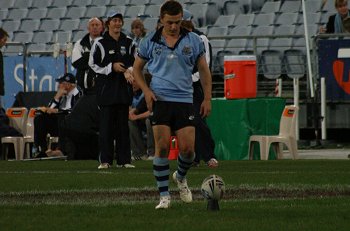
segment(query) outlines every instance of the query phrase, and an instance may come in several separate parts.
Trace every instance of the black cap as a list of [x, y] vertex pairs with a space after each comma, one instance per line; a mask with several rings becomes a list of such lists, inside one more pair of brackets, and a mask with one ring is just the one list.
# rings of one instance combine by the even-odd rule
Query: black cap
[[70, 73], [67, 73], [63, 75], [56, 79], [56, 82], [62, 83], [63, 82], [76, 83], [76, 79], [74, 75]]

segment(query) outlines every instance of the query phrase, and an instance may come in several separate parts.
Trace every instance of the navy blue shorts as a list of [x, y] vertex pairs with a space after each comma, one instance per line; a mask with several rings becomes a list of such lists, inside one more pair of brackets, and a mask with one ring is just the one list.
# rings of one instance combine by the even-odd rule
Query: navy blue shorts
[[150, 119], [152, 126], [159, 125], [165, 125], [170, 126], [171, 130], [176, 131], [182, 128], [190, 126], [194, 126], [194, 121], [195, 117], [193, 104], [191, 103], [168, 102], [162, 101], [153, 101], [153, 112], [150, 117]]

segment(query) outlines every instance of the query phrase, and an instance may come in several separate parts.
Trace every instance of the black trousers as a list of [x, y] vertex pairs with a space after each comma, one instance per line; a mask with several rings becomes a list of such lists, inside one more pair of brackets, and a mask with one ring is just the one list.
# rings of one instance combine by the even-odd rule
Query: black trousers
[[60, 117], [64, 116], [65, 115], [60, 115], [43, 113], [39, 115], [34, 118], [34, 143], [36, 147], [40, 147], [40, 151], [44, 153], [47, 149], [47, 134], [50, 134], [50, 136], [59, 136], [58, 125]]
[[[130, 140], [129, 133], [128, 121], [129, 107], [128, 105], [113, 105], [109, 106], [100, 106], [100, 116], [99, 137], [100, 159], [100, 163], [110, 163], [108, 164], [113, 165], [114, 153], [116, 153], [115, 158], [118, 165], [130, 164], [131, 160]], [[114, 140], [116, 145], [114, 150]]]
[[214, 152], [215, 146], [215, 142], [212, 137], [211, 132], [206, 122], [206, 119], [200, 115], [200, 107], [204, 99], [204, 95], [203, 90], [199, 81], [193, 83], [193, 90], [194, 88], [193, 97], [193, 101], [195, 113], [195, 152], [196, 156], [194, 161], [199, 163], [201, 159], [206, 162], [210, 160], [211, 158], [215, 158]]

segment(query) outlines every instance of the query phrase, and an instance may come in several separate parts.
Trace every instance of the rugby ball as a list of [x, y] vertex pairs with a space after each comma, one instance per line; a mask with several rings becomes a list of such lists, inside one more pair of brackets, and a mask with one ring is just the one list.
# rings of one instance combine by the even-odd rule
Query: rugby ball
[[201, 187], [201, 192], [204, 198], [208, 199], [209, 200], [219, 200], [223, 197], [225, 190], [225, 184], [223, 180], [220, 176], [215, 175], [211, 175], [209, 176], [203, 180]]

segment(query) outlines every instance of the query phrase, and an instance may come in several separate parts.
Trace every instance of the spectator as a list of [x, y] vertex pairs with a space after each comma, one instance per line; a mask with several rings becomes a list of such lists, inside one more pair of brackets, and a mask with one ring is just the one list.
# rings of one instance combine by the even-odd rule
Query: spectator
[[66, 155], [68, 159], [89, 159], [98, 160], [98, 135], [99, 113], [95, 94], [90, 94], [88, 95], [83, 95], [75, 105], [71, 113], [64, 117], [59, 127], [59, 138], [61, 151], [57, 150], [52, 152], [52, 155], [56, 156], [59, 155]]
[[103, 20], [94, 16], [93, 18], [89, 19], [87, 29], [88, 27], [88, 33], [81, 39], [76, 42], [73, 49], [72, 56], [72, 64], [77, 70], [76, 77], [78, 86], [83, 90], [85, 95], [88, 94], [94, 94], [95, 92], [93, 87], [94, 85], [95, 74], [89, 66], [88, 64], [91, 47], [93, 43], [96, 39], [100, 37], [103, 31]]
[[[3, 97], [5, 94], [4, 74], [3, 56], [2, 51], [1, 53], [1, 49], [0, 52], [0, 108], [3, 108], [4, 106]], [[7, 32], [2, 28], [0, 28], [0, 49], [4, 46], [5, 46], [6, 43], [9, 36]]]
[[45, 156], [51, 154], [52, 150], [47, 150], [47, 135], [49, 134], [52, 136], [58, 136], [59, 132], [58, 125], [60, 120], [68, 113], [69, 113], [82, 94], [80, 90], [76, 86], [76, 80], [73, 74], [67, 73], [55, 80], [58, 82], [58, 89], [56, 94], [47, 107], [41, 108], [42, 113], [34, 118], [34, 144], [38, 151], [35, 157], [40, 157]]
[[[197, 68], [195, 68], [192, 75], [193, 85], [193, 101], [195, 112], [195, 150], [196, 156], [193, 163], [194, 166], [199, 166], [201, 158], [206, 162], [207, 166], [214, 168], [218, 166], [218, 162], [215, 157], [214, 153], [215, 147], [215, 142], [211, 135], [211, 132], [206, 122], [206, 119], [200, 115], [200, 108], [204, 98], [202, 86], [201, 87], [199, 73]], [[183, 20], [181, 24], [184, 28], [199, 35], [203, 42], [205, 47], [206, 53], [205, 57], [208, 65], [211, 66], [212, 51], [210, 43], [208, 39], [204, 34], [197, 30], [196, 30], [192, 21], [193, 15], [188, 10], [184, 10]]]
[[[96, 89], [97, 101], [100, 111], [99, 137], [100, 157], [100, 164], [97, 169], [105, 169], [112, 166], [114, 157], [114, 150], [116, 150], [116, 157], [117, 167], [134, 168], [135, 166], [131, 165], [131, 158], [130, 141], [128, 123], [129, 108], [132, 98], [132, 88], [131, 84], [133, 80], [132, 71], [132, 67], [134, 60], [134, 47], [131, 39], [126, 36], [122, 31], [122, 27], [124, 23], [122, 14], [117, 12], [112, 12], [107, 17], [106, 25], [107, 29], [102, 38], [98, 39], [94, 44], [91, 51], [89, 61], [89, 65], [97, 75], [95, 82]], [[116, 149], [114, 149], [114, 141], [116, 141]]]
[[[160, 202], [154, 209], [166, 209], [170, 207], [169, 179], [169, 162], [168, 158], [169, 150], [169, 142], [172, 129], [178, 138], [179, 149], [178, 164], [177, 171], [174, 172], [173, 179], [177, 184], [180, 191], [180, 197], [184, 202], [188, 203], [192, 201], [192, 194], [188, 187], [186, 177], [187, 173], [191, 166], [194, 159], [194, 142], [195, 136], [192, 79], [192, 71], [196, 65], [199, 71], [204, 93], [204, 99], [201, 106], [201, 112], [204, 117], [210, 113], [211, 107], [211, 80], [210, 71], [205, 59], [205, 49], [203, 43], [197, 35], [181, 28], [181, 22], [183, 15], [183, 10], [181, 4], [176, 1], [167, 1], [161, 6], [160, 13], [160, 19], [163, 26], [158, 30], [150, 33], [141, 41], [136, 59], [134, 65], [134, 73], [135, 79], [144, 93], [148, 109], [152, 114], [150, 117], [153, 128], [155, 143], [155, 157], [153, 161], [153, 173], [155, 177], [160, 195]], [[146, 63], [148, 63], [148, 69], [152, 77], [150, 88], [145, 82], [142, 71]]]
[[131, 26], [131, 30], [133, 37], [133, 41], [137, 49], [139, 42], [140, 44], [141, 39], [146, 35], [146, 30], [145, 30], [143, 22], [139, 19], [136, 19], [132, 22]]
[[350, 16], [350, 14], [348, 6], [348, 1], [346, 0], [335, 0], [335, 7], [337, 11], [337, 13], [333, 15], [330, 16], [326, 25], [326, 28], [322, 27], [320, 29], [320, 33], [330, 33], [328, 34], [334, 33], [338, 34], [339, 33], [344, 33], [343, 19], [344, 19]]
[[[153, 159], [154, 155], [154, 141], [152, 128], [149, 119], [150, 112], [147, 109], [146, 103], [142, 91], [139, 87], [135, 81], [133, 84], [134, 97], [133, 98], [132, 106], [129, 112], [129, 122], [130, 138], [132, 154], [134, 159]], [[144, 139], [146, 133], [146, 146], [144, 141]]]

